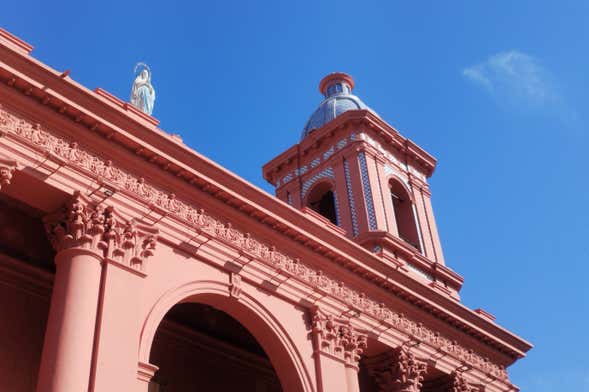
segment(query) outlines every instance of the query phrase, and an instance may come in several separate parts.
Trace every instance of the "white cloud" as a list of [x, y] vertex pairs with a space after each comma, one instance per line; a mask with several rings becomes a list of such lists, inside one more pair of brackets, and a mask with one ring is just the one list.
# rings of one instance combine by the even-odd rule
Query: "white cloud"
[[488, 92], [499, 99], [508, 101], [513, 104], [525, 104], [537, 106], [543, 106], [560, 100], [548, 71], [541, 66], [538, 60], [531, 56], [516, 50], [506, 51], [492, 55], [484, 62], [463, 69], [462, 73], [465, 78], [482, 87]]

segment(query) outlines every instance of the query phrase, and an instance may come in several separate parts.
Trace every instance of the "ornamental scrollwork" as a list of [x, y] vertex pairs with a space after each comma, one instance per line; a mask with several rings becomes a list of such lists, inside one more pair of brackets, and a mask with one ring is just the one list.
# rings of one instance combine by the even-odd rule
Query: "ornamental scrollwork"
[[376, 362], [370, 363], [368, 368], [376, 383], [379, 391], [386, 392], [420, 392], [425, 374], [427, 370], [427, 364], [423, 361], [419, 360], [410, 350], [404, 347], [400, 347], [383, 356]]
[[449, 392], [477, 392], [477, 389], [467, 382], [465, 377], [463, 373], [455, 371], [451, 375], [451, 387], [449, 388]]
[[73, 248], [84, 249], [95, 253], [99, 256], [126, 266], [135, 270], [144, 272], [146, 260], [153, 255], [156, 245], [158, 233], [156, 229], [140, 224], [134, 220], [126, 220], [119, 217], [113, 207], [93, 203], [78, 192], [60, 210], [47, 216], [44, 220], [47, 233], [54, 248], [57, 252]]
[[349, 320], [337, 318], [332, 315], [326, 315], [316, 308], [312, 315], [312, 331], [315, 349], [341, 359], [347, 364], [357, 367], [361, 356], [367, 347], [367, 338], [366, 334], [355, 329], [351, 324]]

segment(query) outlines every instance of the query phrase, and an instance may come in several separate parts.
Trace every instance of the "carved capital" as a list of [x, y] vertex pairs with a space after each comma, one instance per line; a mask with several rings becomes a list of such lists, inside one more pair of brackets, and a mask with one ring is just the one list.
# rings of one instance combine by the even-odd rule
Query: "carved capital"
[[126, 220], [117, 215], [113, 207], [95, 204], [77, 191], [69, 202], [60, 210], [45, 218], [45, 226], [49, 237], [53, 246], [57, 252], [67, 249], [77, 248], [93, 252], [106, 259], [138, 271], [144, 272], [146, 259], [153, 255], [156, 246], [158, 230], [141, 224], [134, 219]]
[[0, 191], [3, 186], [11, 184], [11, 180], [15, 170], [17, 169], [17, 161], [11, 160], [0, 158]]
[[451, 392], [476, 392], [477, 390], [467, 382], [462, 372], [455, 371], [451, 375], [451, 385], [448, 391]]
[[367, 347], [367, 335], [356, 329], [352, 326], [349, 320], [337, 318], [331, 315], [327, 315], [318, 310], [313, 311], [312, 320], [312, 333], [316, 351], [327, 354], [342, 360], [348, 365], [357, 367], [361, 356]]
[[417, 359], [413, 353], [408, 349], [401, 347], [367, 363], [369, 371], [373, 376], [380, 391], [393, 392], [420, 392], [427, 368], [426, 363]]

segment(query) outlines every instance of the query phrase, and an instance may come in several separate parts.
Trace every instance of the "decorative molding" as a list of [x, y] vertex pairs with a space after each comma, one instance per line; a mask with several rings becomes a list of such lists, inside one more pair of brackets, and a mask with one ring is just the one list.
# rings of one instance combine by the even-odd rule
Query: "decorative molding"
[[373, 198], [368, 171], [365, 153], [361, 150], [358, 154], [358, 158], [360, 163], [360, 167], [362, 183], [363, 187], [366, 206], [368, 216], [369, 228], [371, 230], [377, 230], [376, 216], [373, 202]]
[[239, 299], [240, 295], [241, 295], [242, 287], [241, 288], [242, 279], [241, 275], [232, 272], [231, 274], [230, 272], [230, 289], [229, 287], [230, 296], [236, 299]]
[[334, 172], [332, 167], [328, 167], [304, 181], [301, 191], [303, 200], [307, 193], [315, 183], [322, 179], [326, 178], [333, 179], [335, 178]]
[[[332, 190], [332, 191], [334, 199], [334, 204], [336, 216], [337, 226], [341, 226], [342, 223], [340, 213], [340, 205], [338, 199], [337, 193], [335, 189]], [[344, 233], [345, 235], [345, 230]]]
[[358, 363], [362, 354], [367, 347], [367, 335], [357, 330], [351, 325], [349, 320], [337, 318], [331, 315], [326, 315], [318, 309], [314, 309], [312, 315], [312, 332], [316, 353], [323, 353], [341, 360], [348, 365], [358, 368]]
[[451, 375], [452, 379], [450, 388], [447, 390], [450, 392], [477, 392], [478, 389], [469, 384], [466, 380], [462, 372], [454, 371]]
[[138, 361], [137, 379], [146, 383], [149, 383], [155, 374], [159, 369], [159, 367], [155, 365], [149, 363]]
[[356, 210], [353, 194], [351, 180], [350, 169], [348, 160], [344, 158], [343, 162], [345, 178], [346, 188], [347, 193], [348, 201], [350, 208], [352, 226], [353, 236], [356, 237], [359, 233], [359, 228], [357, 219]]
[[391, 202], [390, 198], [390, 194], [391, 193], [387, 192], [387, 201], [385, 201], [385, 196], [383, 193], [383, 186], [388, 190], [389, 188], [383, 184], [383, 180], [381, 177], [381, 173], [380, 166], [376, 157], [374, 159], [376, 167], [377, 184], [377, 190], [380, 197], [380, 200], [382, 207], [383, 214], [385, 222], [385, 230], [390, 231], [391, 229], [389, 223], [389, 217], [387, 211], [386, 205]]
[[394, 167], [393, 167], [389, 165], [385, 165], [384, 168], [384, 173], [386, 177], [391, 176], [389, 175], [394, 175], [404, 183], [407, 187], [407, 188], [411, 189], [411, 187], [408, 181], [403, 173]]
[[[407, 184], [406, 176], [410, 173], [417, 177], [425, 183], [427, 180], [426, 175], [412, 166], [399, 161], [396, 157], [379, 143], [364, 132], [361, 131], [357, 133], [351, 133], [350, 135], [327, 147], [324, 152], [318, 154], [309, 164], [310, 168], [312, 169], [320, 165], [321, 162], [325, 162], [331, 158], [335, 153], [343, 149], [348, 145], [354, 142], [362, 141], [371, 146], [377, 151], [391, 164], [398, 166], [401, 170], [394, 169], [390, 165], [386, 165], [385, 172], [387, 174], [395, 173]], [[277, 187], [284, 185], [301, 175], [305, 174], [308, 170], [308, 166], [304, 165], [300, 169], [296, 168], [277, 180], [274, 185]]]
[[401, 167], [406, 171], [416, 176], [422, 180], [426, 182], [426, 177], [423, 173], [416, 169], [412, 166], [399, 161], [398, 159], [378, 142], [372, 138], [364, 132], [360, 132], [357, 138], [364, 141], [370, 145], [383, 155], [389, 161]]
[[375, 379], [379, 391], [388, 392], [420, 392], [425, 374], [427, 370], [427, 364], [423, 361], [417, 359], [413, 353], [404, 346], [378, 357], [375, 361], [368, 361], [367, 366], [369, 371]]
[[418, 267], [411, 263], [407, 262], [406, 267], [412, 272], [431, 282], [435, 281], [434, 276], [431, 274]]
[[311, 168], [315, 168], [316, 167], [320, 164], [321, 160], [321, 158], [319, 157], [317, 157], [313, 159], [310, 163]]
[[10, 184], [13, 175], [18, 166], [16, 161], [0, 158], [0, 191], [2, 187]]
[[296, 178], [305, 174], [309, 169], [309, 165], [311, 169], [313, 169], [320, 165], [321, 161], [325, 162], [333, 155], [338, 151], [343, 149], [348, 143], [348, 138], [350, 143], [357, 140], [356, 136], [353, 132], [349, 137], [346, 137], [340, 140], [335, 144], [330, 146], [321, 154], [320, 154], [311, 161], [308, 166], [304, 165], [289, 172], [281, 178], [276, 181], [275, 186], [279, 187], [286, 184]]
[[5, 132], [49, 156], [63, 161], [90, 176], [117, 188], [124, 190], [151, 206], [160, 208], [189, 225], [198, 231], [240, 250], [245, 254], [308, 284], [316, 289], [331, 295], [351, 307], [407, 334], [413, 338], [428, 344], [457, 359], [466, 362], [489, 375], [507, 381], [507, 373], [504, 366], [498, 365], [449, 339], [415, 321], [406, 318], [403, 314], [386, 307], [383, 303], [367, 298], [366, 294], [350, 288], [339, 280], [326, 276], [323, 271], [306, 265], [297, 258], [293, 258], [276, 250], [274, 246], [269, 246], [251, 236], [232, 227], [231, 223], [225, 223], [204, 212], [204, 210], [177, 199], [174, 194], [169, 194], [146, 183], [142, 177], [138, 177], [114, 166], [110, 160], [105, 160], [80, 148], [77, 144], [33, 126], [27, 121], [12, 114], [0, 107], [0, 132]]
[[84, 249], [94, 252], [101, 257], [137, 271], [144, 272], [146, 260], [153, 255], [157, 240], [157, 230], [138, 223], [134, 220], [124, 220], [117, 216], [113, 207], [93, 203], [77, 191], [72, 198], [61, 210], [49, 215], [44, 219], [46, 228], [50, 241], [57, 252], [73, 248]]
[[335, 146], [332, 145], [332, 146], [325, 151], [322, 155], [322, 159], [325, 161], [331, 157], [335, 152]]

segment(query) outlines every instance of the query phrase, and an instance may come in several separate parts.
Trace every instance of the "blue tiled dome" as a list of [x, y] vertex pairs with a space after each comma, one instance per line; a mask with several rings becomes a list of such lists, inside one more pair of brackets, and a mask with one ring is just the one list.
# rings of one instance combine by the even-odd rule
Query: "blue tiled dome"
[[313, 131], [321, 127], [343, 113], [350, 110], [372, 110], [359, 98], [351, 93], [354, 86], [354, 82], [350, 75], [343, 73], [333, 73], [326, 76], [320, 83], [319, 89], [325, 98], [306, 123], [301, 138], [305, 137]]

